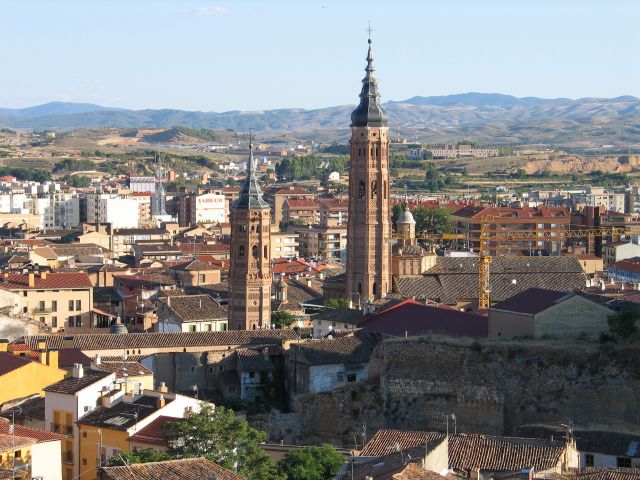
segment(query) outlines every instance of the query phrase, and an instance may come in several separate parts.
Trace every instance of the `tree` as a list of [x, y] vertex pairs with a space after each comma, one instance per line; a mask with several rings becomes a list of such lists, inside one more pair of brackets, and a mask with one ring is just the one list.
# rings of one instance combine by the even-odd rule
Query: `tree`
[[426, 167], [425, 165], [426, 171], [425, 178], [426, 176], [427, 189], [431, 192], [439, 192], [444, 185], [445, 181], [442, 174], [438, 171], [436, 166], [434, 162], [427, 162]]
[[85, 176], [69, 176], [64, 180], [68, 183], [67, 184], [76, 188], [84, 188], [88, 187], [91, 183], [91, 179], [89, 177]]
[[260, 445], [266, 438], [264, 432], [251, 428], [246, 420], [237, 418], [232, 410], [220, 406], [214, 409], [210, 406], [205, 406], [200, 412], [188, 414], [182, 421], [167, 424], [164, 428], [164, 432], [169, 444], [168, 454], [176, 458], [186, 458], [203, 456], [227, 469], [236, 471], [240, 474], [253, 480], [284, 480], [284, 476], [278, 472], [276, 462], [261, 449]]
[[345, 457], [332, 446], [327, 444], [303, 448], [290, 451], [280, 463], [280, 470], [284, 474], [288, 480], [328, 480], [333, 478], [338, 472], [345, 462]]
[[332, 310], [340, 308], [344, 308], [348, 307], [348, 302], [346, 299], [342, 298], [335, 298], [327, 300], [324, 304], [324, 309], [325, 311], [330, 310]]
[[411, 212], [416, 222], [416, 232], [429, 231], [427, 232], [440, 234], [444, 233], [448, 233], [452, 231], [453, 223], [451, 216], [451, 210], [445, 206], [439, 205], [432, 208], [428, 208], [421, 206], [417, 206], [412, 209]]
[[157, 451], [151, 448], [136, 450], [130, 452], [120, 451], [111, 457], [108, 462], [108, 467], [122, 466], [140, 463], [156, 462], [161, 461], [170, 460], [171, 456], [164, 452]]
[[278, 329], [283, 328], [290, 327], [294, 323], [296, 319], [294, 315], [289, 312], [285, 311], [278, 311], [273, 313], [271, 318], [273, 323]]
[[608, 323], [612, 334], [626, 339], [638, 331], [636, 323], [640, 316], [640, 311], [635, 308], [625, 308], [619, 312], [608, 317]]

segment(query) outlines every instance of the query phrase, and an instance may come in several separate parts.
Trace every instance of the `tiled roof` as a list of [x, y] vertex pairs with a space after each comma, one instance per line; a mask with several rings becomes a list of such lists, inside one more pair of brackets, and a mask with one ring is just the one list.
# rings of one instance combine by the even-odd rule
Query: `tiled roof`
[[377, 431], [372, 438], [368, 441], [363, 449], [360, 453], [360, 456], [367, 457], [380, 457], [396, 451], [398, 449], [402, 451], [411, 448], [424, 445], [431, 442], [440, 441], [445, 438], [444, 434], [437, 432], [411, 431], [382, 429]]
[[566, 447], [564, 443], [535, 439], [508, 437], [497, 437], [473, 434], [458, 434], [449, 437], [449, 463], [451, 468], [468, 471], [475, 469], [502, 471], [515, 471], [530, 467], [539, 472], [554, 468], [558, 463]]
[[204, 458], [190, 458], [186, 459], [136, 464], [127, 466], [115, 467], [103, 467], [101, 470], [103, 480], [217, 480], [245, 480], [244, 477], [223, 468], [215, 464]]
[[182, 322], [187, 322], [210, 321], [214, 320], [227, 319], [228, 315], [228, 311], [226, 306], [220, 304], [208, 295], [183, 295], [181, 296], [172, 296], [160, 299]]
[[[578, 451], [588, 453], [595, 453], [614, 456], [624, 456], [640, 458], [640, 434], [595, 430], [574, 430], [573, 434], [575, 439]], [[542, 425], [526, 425], [518, 428], [517, 433], [519, 435], [538, 438], [562, 438], [565, 434], [564, 429]]]
[[88, 275], [83, 272], [62, 272], [60, 273], [50, 273], [46, 274], [46, 278], [42, 278], [39, 274], [35, 274], [35, 287], [29, 287], [28, 282], [29, 278], [28, 274], [9, 274], [4, 277], [0, 277], [0, 288], [7, 290], [23, 290], [27, 289], [36, 290], [67, 289], [82, 289], [93, 288]]
[[372, 332], [395, 337], [427, 335], [431, 334], [453, 336], [488, 337], [488, 321], [486, 317], [449, 308], [438, 307], [424, 304], [413, 300], [406, 300], [378, 314], [372, 315], [361, 321], [358, 325], [362, 329]]
[[[22, 411], [15, 415], [15, 419], [22, 418], [33, 418], [45, 421], [45, 398], [40, 396], [36, 396], [26, 400], [18, 405]], [[12, 419], [12, 414], [5, 412], [0, 413], [0, 417], [8, 419]]]
[[122, 229], [114, 229], [113, 234], [114, 235], [130, 236], [133, 235], [164, 235], [169, 234], [167, 230], [163, 228], [151, 228], [147, 229], [141, 228], [124, 228]]
[[[586, 277], [578, 259], [571, 257], [495, 257], [491, 265], [490, 272], [491, 294], [492, 301], [502, 301], [530, 288], [544, 288], [560, 291], [570, 291], [585, 287]], [[458, 300], [478, 298], [478, 258], [437, 257], [436, 265], [419, 276], [394, 278], [394, 284], [397, 291], [406, 297], [414, 297], [420, 299], [427, 299], [451, 305], [455, 304]]]
[[34, 360], [29, 357], [20, 356], [9, 353], [4, 352], [0, 352], [0, 376], [4, 375], [17, 369], [29, 364]]
[[[22, 437], [28, 437], [34, 439], [38, 442], [43, 442], [59, 440], [66, 438], [65, 435], [53, 432], [50, 432], [34, 428], [21, 425], [16, 423], [14, 427], [15, 435]], [[0, 434], [5, 435], [10, 435], [10, 421], [6, 420], [2, 420], [0, 423]], [[19, 408], [23, 408], [21, 404]], [[44, 398], [42, 398], [42, 399], [44, 403]]]
[[[72, 337], [72, 345], [83, 350], [105, 350], [114, 349], [122, 353], [122, 349], [187, 347], [200, 346], [277, 344], [285, 340], [294, 340], [299, 338], [295, 331], [288, 329], [275, 329], [273, 330], [250, 331], [234, 330], [219, 332], [191, 332], [169, 333], [132, 333], [115, 335], [111, 334], [77, 334]], [[46, 341], [46, 348], [62, 348], [64, 340], [63, 336], [50, 334], [24, 337], [25, 342], [33, 348], [37, 348], [37, 339], [42, 338]]]
[[76, 364], [81, 364], [84, 366], [91, 366], [91, 359], [86, 355], [78, 348], [60, 348], [59, 351], [59, 368], [72, 368]]
[[286, 202], [290, 210], [291, 209], [309, 209], [307, 208], [317, 209], [320, 207], [319, 203], [313, 199], [296, 199], [286, 198]]
[[522, 207], [518, 208], [506, 207], [489, 207], [471, 205], [455, 212], [454, 216], [469, 218], [480, 219], [484, 217], [500, 217], [500, 220], [496, 219], [495, 221], [498, 222], [511, 219], [515, 220], [523, 218], [543, 218], [552, 217], [569, 218], [569, 210], [565, 207], [549, 207], [545, 206], [535, 207]]
[[[126, 430], [140, 421], [158, 410], [158, 399], [150, 396], [143, 396], [131, 403], [122, 401], [111, 407], [99, 407], [78, 420], [77, 424], [87, 425], [118, 430]], [[171, 402], [172, 398], [165, 398], [167, 404]]]
[[108, 250], [96, 244], [86, 243], [78, 243], [74, 244], [52, 244], [48, 247], [59, 257], [87, 255], [95, 255], [99, 256]]
[[[475, 469], [499, 471], [518, 471], [524, 468], [532, 468], [539, 472], [554, 468], [558, 463], [566, 447], [564, 443], [547, 441], [539, 439], [508, 437], [499, 437], [465, 433], [449, 435], [449, 465], [451, 469], [468, 471]], [[388, 430], [379, 430], [361, 452], [361, 456], [377, 456], [393, 450], [398, 444], [401, 450], [423, 445], [425, 441], [442, 434], [431, 432]]]
[[76, 378], [72, 376], [61, 380], [44, 388], [45, 392], [59, 393], [72, 395], [109, 376], [112, 373], [106, 372], [101, 372], [89, 370], [85, 370], [84, 375], [80, 378]]
[[155, 273], [157, 274], [118, 275], [113, 275], [115, 281], [124, 286], [130, 287], [141, 286], [172, 286], [176, 285], [176, 281], [167, 275]]
[[275, 368], [268, 356], [268, 350], [266, 349], [239, 349], [235, 351], [238, 357], [240, 371], [271, 371]]
[[526, 314], [535, 315], [555, 305], [561, 301], [572, 296], [572, 293], [558, 291], [539, 288], [531, 288], [517, 294], [510, 298], [494, 305], [490, 310], [500, 310]]
[[354, 309], [346, 307], [343, 307], [321, 312], [316, 315], [314, 315], [313, 320], [326, 321], [345, 323], [353, 325], [356, 325], [365, 318], [362, 310]]
[[297, 187], [284, 187], [280, 189], [279, 189], [272, 194], [274, 195], [311, 195], [312, 193], [307, 190]]
[[568, 478], [578, 480], [640, 480], [640, 468], [595, 468], [584, 468], [572, 475], [564, 475], [564, 478]]
[[291, 349], [298, 349], [296, 360], [312, 365], [334, 364], [345, 363], [361, 363], [368, 362], [374, 349], [378, 342], [376, 336], [370, 333], [362, 331], [357, 331], [353, 334], [331, 339], [315, 340], [306, 343], [292, 346]]
[[178, 265], [171, 267], [172, 270], [185, 271], [202, 271], [219, 270], [220, 267], [196, 259], [192, 261], [188, 262], [184, 262]]
[[162, 415], [159, 416], [146, 426], [138, 431], [128, 439], [129, 441], [148, 444], [161, 445], [165, 445], [164, 426], [168, 423], [172, 423], [180, 421], [180, 418], [172, 417]]
[[117, 361], [113, 362], [101, 361], [102, 362], [94, 367], [100, 370], [112, 373], [116, 373], [116, 378], [124, 378], [124, 377], [153, 375], [153, 372], [145, 367], [137, 361]]
[[0, 434], [0, 454], [7, 452], [9, 452], [38, 443], [35, 438], [26, 437], [22, 436], [5, 434]]

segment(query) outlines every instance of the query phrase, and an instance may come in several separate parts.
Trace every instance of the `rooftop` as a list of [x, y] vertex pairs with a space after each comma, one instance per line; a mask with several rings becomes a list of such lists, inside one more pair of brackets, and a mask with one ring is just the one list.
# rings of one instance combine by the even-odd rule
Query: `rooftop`
[[572, 296], [573, 292], [565, 292], [540, 288], [531, 288], [517, 294], [510, 298], [494, 305], [490, 310], [500, 310], [531, 315], [535, 315], [547, 309]]
[[159, 462], [152, 462], [119, 467], [103, 467], [101, 470], [103, 480], [192, 480], [196, 479], [211, 480], [245, 480], [244, 477], [223, 468], [218, 465], [211, 462], [203, 457], [199, 458], [192, 458]]
[[48, 273], [44, 275], [34, 274], [34, 287], [29, 286], [29, 274], [6, 274], [0, 278], [0, 288], [7, 290], [26, 290], [24, 289], [37, 290], [68, 289], [82, 289], [93, 288], [88, 275], [83, 272], [60, 272], [58, 273]]
[[[126, 430], [153, 413], [159, 409], [158, 404], [158, 398], [149, 396], [143, 396], [133, 402], [128, 402], [122, 401], [111, 407], [100, 407], [78, 420], [77, 424], [87, 425], [118, 430]], [[166, 404], [170, 403], [173, 399], [165, 397]]]
[[45, 392], [59, 393], [63, 394], [74, 395], [78, 392], [111, 375], [111, 372], [106, 372], [89, 370], [85, 370], [83, 375], [80, 379], [72, 376], [65, 378], [44, 388]]
[[175, 296], [171, 296], [159, 300], [183, 322], [194, 322], [227, 319], [228, 315], [228, 311], [226, 306], [221, 305], [209, 295], [191, 295]]
[[298, 353], [295, 358], [299, 361], [312, 365], [347, 363], [363, 363], [369, 361], [374, 349], [378, 342], [377, 336], [368, 332], [360, 330], [351, 335], [347, 335], [336, 338], [329, 338], [321, 340], [313, 340], [303, 344], [292, 346], [292, 349], [297, 349]]
[[432, 334], [454, 336], [484, 337], [488, 336], [488, 321], [486, 317], [471, 313], [463, 312], [456, 309], [428, 305], [412, 300], [406, 300], [380, 313], [370, 316], [359, 323], [359, 327], [368, 331], [396, 337], [428, 335]]
[[137, 443], [160, 445], [165, 445], [164, 426], [168, 423], [172, 423], [180, 421], [180, 418], [161, 415], [159, 416], [143, 428], [134, 433], [128, 440]]

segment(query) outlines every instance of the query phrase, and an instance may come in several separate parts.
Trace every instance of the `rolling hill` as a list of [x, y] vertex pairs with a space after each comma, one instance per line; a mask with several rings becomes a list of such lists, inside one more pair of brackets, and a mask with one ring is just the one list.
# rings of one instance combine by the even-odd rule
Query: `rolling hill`
[[[533, 97], [520, 98], [502, 94], [472, 93], [446, 96], [416, 97], [401, 101], [390, 101], [385, 104], [392, 128], [397, 135], [429, 141], [468, 136], [490, 143], [578, 142], [595, 138], [595, 143], [640, 144], [640, 99], [629, 96], [612, 98], [548, 99]], [[0, 109], [0, 126], [19, 128], [50, 129], [93, 128], [106, 126], [124, 128], [181, 127], [244, 131], [251, 129], [263, 135], [293, 132], [302, 137], [343, 139], [348, 135], [349, 117], [354, 105], [345, 105], [311, 110], [297, 109], [285, 109], [258, 111], [201, 112], [170, 109], [152, 110], [129, 110], [103, 107], [98, 105], [53, 102], [43, 105], [21, 109]]]

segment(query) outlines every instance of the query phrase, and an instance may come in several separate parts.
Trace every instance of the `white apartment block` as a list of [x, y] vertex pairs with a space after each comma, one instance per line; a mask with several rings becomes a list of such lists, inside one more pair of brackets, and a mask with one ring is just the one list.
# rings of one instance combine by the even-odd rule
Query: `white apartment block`
[[110, 223], [113, 228], [137, 228], [139, 225], [139, 208], [138, 201], [115, 194], [87, 194], [87, 223]]

